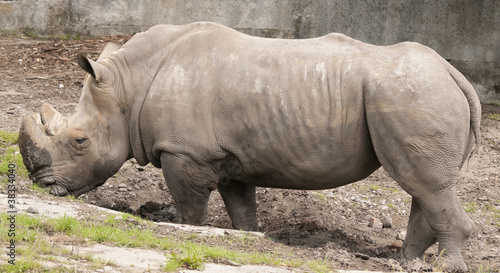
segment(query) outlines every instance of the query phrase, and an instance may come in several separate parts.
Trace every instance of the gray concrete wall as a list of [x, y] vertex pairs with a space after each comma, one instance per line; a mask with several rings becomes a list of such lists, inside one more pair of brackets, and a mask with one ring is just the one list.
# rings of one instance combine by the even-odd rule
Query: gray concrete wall
[[159, 23], [184, 24], [196, 21], [212, 21], [224, 24], [250, 34], [269, 37], [294, 38], [304, 38], [318, 36], [331, 32], [341, 32], [360, 40], [375, 44], [386, 45], [404, 41], [416, 41], [433, 48], [465, 74], [468, 79], [472, 82], [482, 101], [487, 103], [500, 102], [500, 0], [316, 0], [146, 0], [14, 0], [12, 1], [0, 1], [0, 31], [4, 33], [20, 33], [24, 31], [41, 36], [60, 36], [66, 34], [89, 36], [97, 36], [121, 34], [128, 35], [145, 30], [151, 26]]

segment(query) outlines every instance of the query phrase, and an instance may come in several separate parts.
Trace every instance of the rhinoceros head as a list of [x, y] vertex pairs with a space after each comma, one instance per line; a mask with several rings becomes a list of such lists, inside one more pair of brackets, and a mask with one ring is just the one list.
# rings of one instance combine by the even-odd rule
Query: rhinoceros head
[[30, 173], [31, 178], [42, 186], [50, 187], [50, 194], [61, 196], [70, 194], [78, 196], [95, 188], [102, 184], [117, 171], [129, 156], [130, 152], [129, 136], [123, 103], [120, 99], [120, 92], [112, 65], [108, 62], [107, 58], [119, 45], [114, 44], [105, 46], [104, 51], [96, 62], [88, 59], [86, 53], [79, 53], [78, 58], [79, 66], [89, 73], [85, 80], [82, 93], [74, 114], [66, 119], [50, 105], [41, 106], [40, 111], [25, 118], [22, 122], [19, 137], [19, 144], [24, 163]]

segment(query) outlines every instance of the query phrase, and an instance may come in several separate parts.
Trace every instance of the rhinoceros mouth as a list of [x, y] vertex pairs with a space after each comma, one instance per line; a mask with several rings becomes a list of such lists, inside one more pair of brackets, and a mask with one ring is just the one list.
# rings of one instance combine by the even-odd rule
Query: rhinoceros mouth
[[38, 168], [34, 171], [29, 174], [29, 178], [35, 183], [45, 188], [50, 188], [49, 193], [55, 196], [63, 196], [72, 195], [77, 197], [85, 193], [90, 191], [105, 182], [97, 183], [93, 186], [89, 185], [85, 185], [84, 187], [77, 189], [72, 189], [69, 185], [76, 185], [76, 181], [68, 180], [68, 178], [62, 178], [55, 174], [53, 170], [50, 166], [43, 166]]
[[52, 168], [48, 166], [43, 166], [38, 168], [29, 175], [30, 178], [33, 182], [38, 184], [43, 187], [49, 187], [50, 189], [49, 193], [56, 196], [65, 196], [72, 193], [68, 189], [67, 183], [63, 180], [56, 177]]

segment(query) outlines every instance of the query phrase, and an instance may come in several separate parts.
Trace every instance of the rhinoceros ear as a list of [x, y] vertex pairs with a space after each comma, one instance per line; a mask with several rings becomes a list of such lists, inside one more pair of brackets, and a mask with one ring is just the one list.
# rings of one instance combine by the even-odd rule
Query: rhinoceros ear
[[[77, 60], [80, 67], [92, 76], [97, 81], [101, 81], [104, 75], [104, 66], [100, 64], [89, 59], [86, 52], [80, 52], [77, 56]], [[100, 61], [106, 59], [115, 51], [121, 48], [121, 45], [116, 43], [108, 42], [104, 47], [103, 51], [99, 57], [97, 61]]]
[[99, 82], [103, 80], [105, 73], [106, 67], [103, 65], [93, 61], [88, 58], [86, 52], [79, 52], [77, 56], [77, 60], [80, 67], [92, 76], [95, 80]]
[[96, 78], [95, 72], [93, 67], [91, 63], [92, 61], [87, 57], [87, 53], [85, 52], [79, 52], [77, 55], [77, 61], [80, 67], [88, 73], [94, 78]]

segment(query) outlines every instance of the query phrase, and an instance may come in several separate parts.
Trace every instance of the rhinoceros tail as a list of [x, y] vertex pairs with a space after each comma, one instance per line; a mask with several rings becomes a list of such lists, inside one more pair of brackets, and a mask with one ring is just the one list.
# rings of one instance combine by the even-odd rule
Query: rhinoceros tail
[[480, 143], [480, 132], [481, 110], [481, 105], [478, 97], [474, 89], [468, 80], [455, 68], [450, 64], [446, 62], [447, 69], [453, 79], [458, 86], [462, 91], [464, 95], [468, 101], [470, 113], [470, 128], [472, 135], [469, 140], [468, 147], [469, 147], [466, 151], [463, 159], [462, 164], [469, 160], [472, 155], [479, 149]]

